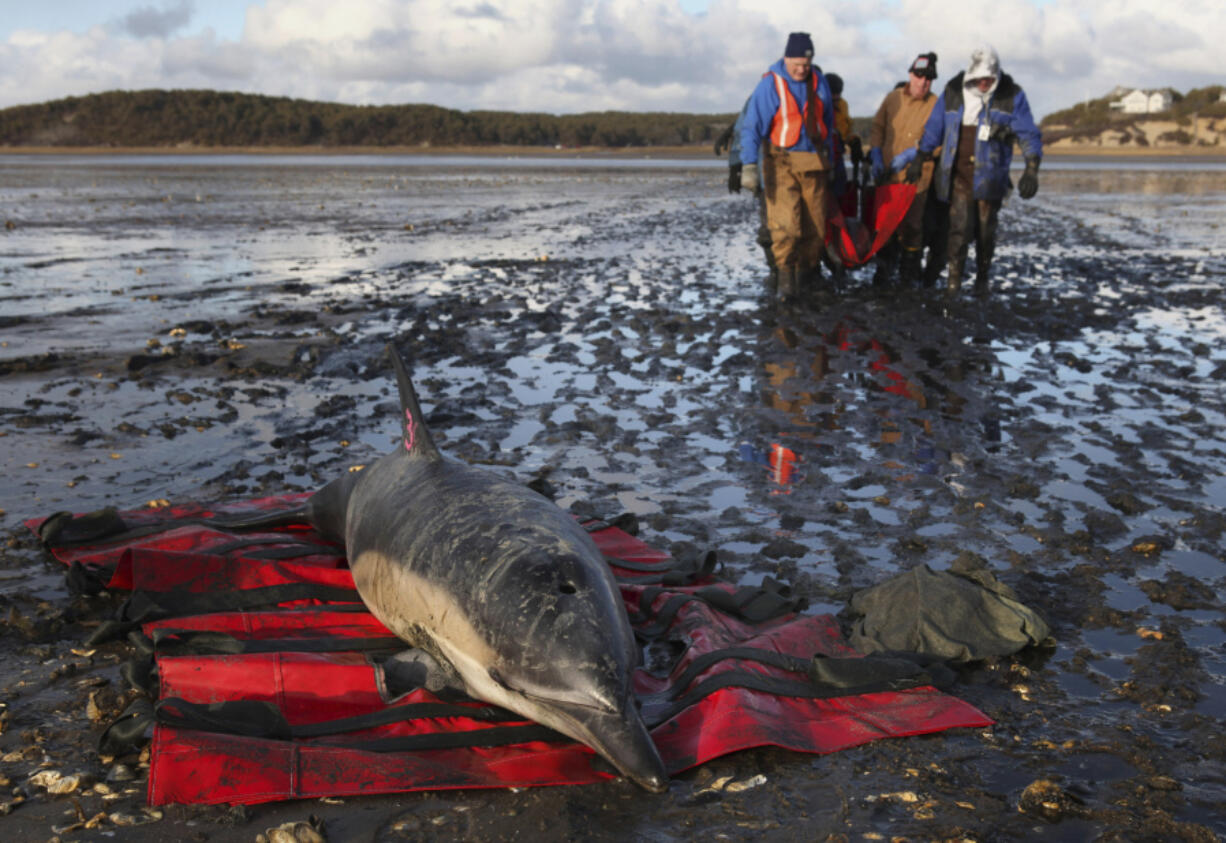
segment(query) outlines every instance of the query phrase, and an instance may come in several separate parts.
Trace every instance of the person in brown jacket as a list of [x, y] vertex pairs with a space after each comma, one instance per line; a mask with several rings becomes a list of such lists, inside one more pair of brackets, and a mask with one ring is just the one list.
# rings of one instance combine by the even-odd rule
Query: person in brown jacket
[[[918, 56], [910, 66], [908, 79], [898, 84], [883, 100], [873, 119], [869, 139], [870, 176], [876, 184], [904, 181], [907, 166], [914, 157], [925, 125], [938, 98], [931, 91], [932, 81], [937, 77], [936, 54], [929, 52]], [[944, 263], [943, 236], [925, 236], [926, 227], [931, 235], [939, 234], [940, 222], [944, 215], [942, 204], [928, 201], [934, 166], [932, 161], [925, 163], [915, 197], [906, 216], [889, 242], [879, 253], [873, 284], [884, 285], [890, 284], [897, 264], [901, 283], [910, 286], [923, 282], [926, 287], [934, 282]], [[930, 244], [928, 267], [921, 280], [922, 253], [926, 242]]]

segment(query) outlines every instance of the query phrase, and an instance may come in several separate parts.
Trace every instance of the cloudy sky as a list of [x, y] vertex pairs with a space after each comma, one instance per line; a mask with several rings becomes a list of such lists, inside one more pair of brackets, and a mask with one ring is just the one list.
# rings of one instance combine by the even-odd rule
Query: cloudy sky
[[460, 109], [497, 109], [562, 113], [595, 110], [730, 112], [737, 110], [767, 65], [780, 56], [788, 31], [811, 31], [820, 66], [843, 76], [853, 116], [869, 116], [918, 51], [936, 50], [941, 84], [960, 69], [972, 46], [984, 39], [998, 47], [1004, 68], [1024, 86], [1037, 116], [1104, 94], [1116, 86], [1191, 88], [1226, 83], [1226, 4], [1219, 0], [1005, 0], [977, 3], [900, 0], [444, 0], [0, 0], [0, 107], [116, 89], [208, 88], [362, 104], [429, 103]]

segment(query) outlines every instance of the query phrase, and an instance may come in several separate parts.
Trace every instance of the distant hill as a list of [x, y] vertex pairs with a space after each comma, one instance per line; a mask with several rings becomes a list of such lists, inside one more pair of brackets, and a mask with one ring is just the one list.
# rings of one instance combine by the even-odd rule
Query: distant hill
[[1118, 88], [1106, 95], [1048, 115], [1040, 122], [1046, 146], [1071, 149], [1082, 147], [1150, 147], [1178, 149], [1183, 148], [1217, 148], [1226, 154], [1226, 102], [1221, 101], [1222, 85], [1191, 90], [1186, 94], [1175, 93], [1175, 101], [1170, 109], [1162, 112], [1145, 114], [1124, 114], [1109, 105], [1131, 89]]
[[638, 147], [710, 144], [737, 115], [611, 112], [562, 115], [492, 111], [465, 112], [429, 105], [359, 106], [211, 90], [147, 90], [110, 92], [0, 109], [0, 146], [17, 147], [352, 147], [496, 145]]

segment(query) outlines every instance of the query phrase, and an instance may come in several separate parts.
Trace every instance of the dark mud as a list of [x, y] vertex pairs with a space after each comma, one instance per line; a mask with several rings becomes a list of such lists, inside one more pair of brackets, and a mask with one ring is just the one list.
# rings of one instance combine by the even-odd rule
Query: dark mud
[[[764, 304], [748, 199], [726, 196], [720, 169], [413, 166], [138, 166], [0, 161], [0, 211], [13, 225], [0, 234], [0, 459], [8, 481], [0, 491], [0, 652], [0, 826], [6, 840], [251, 840], [264, 829], [315, 816], [328, 839], [895, 839], [1214, 840], [1226, 833], [1226, 613], [1226, 512], [1226, 316], [1226, 177], [1223, 173], [1047, 171], [1037, 200], [1005, 208], [992, 298], [945, 306], [928, 292], [872, 290], [859, 270], [842, 291], [816, 290], [804, 311], [780, 315]], [[854, 592], [919, 563], [942, 569], [963, 553], [979, 556], [1052, 624], [1055, 646], [964, 670], [954, 692], [995, 718], [997, 726], [875, 744], [820, 758], [767, 749], [740, 753], [678, 777], [667, 794], [651, 797], [620, 781], [591, 787], [408, 795], [237, 808], [143, 807], [143, 759], [100, 759], [95, 737], [129, 696], [117, 670], [128, 654], [119, 643], [88, 650], [80, 643], [113, 606], [113, 598], [74, 598], [19, 521], [52, 512], [308, 490], [388, 449], [396, 435], [394, 389], [381, 348], [392, 339], [409, 355], [434, 435], [448, 452], [552, 489], [561, 505], [606, 516], [635, 512], [646, 540], [680, 555], [715, 547], [729, 579], [787, 578], [820, 611], [839, 612]], [[777, 442], [800, 459], [785, 485], [750, 458]]]

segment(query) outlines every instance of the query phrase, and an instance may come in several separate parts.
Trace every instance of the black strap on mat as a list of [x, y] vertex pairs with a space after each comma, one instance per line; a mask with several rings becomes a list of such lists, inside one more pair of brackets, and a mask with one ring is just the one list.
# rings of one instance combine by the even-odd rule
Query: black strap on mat
[[105, 622], [88, 638], [87, 645], [94, 646], [124, 635], [144, 623], [167, 618], [268, 607], [296, 601], [315, 600], [324, 603], [357, 604], [361, 601], [355, 589], [306, 583], [292, 583], [260, 588], [223, 592], [191, 592], [180, 590], [161, 592], [133, 591], [119, 608], [116, 619]]
[[316, 653], [400, 651], [407, 646], [403, 640], [393, 635], [362, 637], [345, 637], [324, 635], [315, 637], [243, 639], [223, 632], [191, 630], [158, 629], [153, 631], [152, 646], [157, 655], [172, 656], [242, 654], [280, 652]]
[[[185, 526], [201, 526], [219, 531], [236, 530], [273, 529], [278, 527], [309, 526], [305, 506], [290, 509], [248, 514], [231, 514], [221, 513], [208, 517], [194, 516], [153, 520], [144, 524], [126, 523], [115, 508], [108, 508], [80, 515], [65, 511], [56, 512], [46, 518], [36, 531], [44, 547], [50, 550], [113, 544], [162, 533]], [[287, 531], [283, 543], [303, 543]], [[325, 546], [324, 552], [337, 552], [333, 546]]]
[[[708, 660], [701, 670], [688, 669], [685, 675], [668, 690], [643, 699], [642, 714], [649, 729], [665, 722], [719, 690], [733, 687], [762, 692], [773, 696], [806, 699], [825, 699], [891, 691], [898, 691], [937, 684], [932, 675], [914, 662], [904, 659], [876, 659], [872, 657], [839, 659], [817, 655], [809, 661], [766, 651], [742, 652], [745, 648], [732, 649], [705, 654], [699, 660]], [[678, 696], [692, 678], [719, 660], [727, 658], [756, 661], [800, 673], [805, 678], [789, 679], [761, 674], [746, 670], [729, 670], [706, 678]]]
[[708, 586], [692, 592], [676, 592], [658, 609], [652, 608], [657, 598], [671, 591], [658, 587], [647, 587], [641, 592], [638, 603], [638, 611], [629, 617], [639, 639], [653, 640], [664, 636], [672, 626], [680, 609], [690, 602], [701, 601], [723, 613], [753, 624], [757, 624], [801, 611], [808, 603], [804, 598], [792, 596], [790, 588], [768, 577], [761, 586], [746, 586], [731, 592], [716, 586]]
[[[521, 716], [493, 706], [470, 707], [443, 703], [417, 703], [393, 707], [367, 714], [296, 726], [290, 725], [279, 708], [268, 702], [245, 700], [208, 704], [191, 703], [178, 698], [168, 698], [158, 702], [154, 709], [157, 722], [170, 727], [278, 740], [294, 740], [326, 738], [399, 722], [423, 719], [462, 718], [493, 723], [525, 723]], [[407, 736], [381, 738], [336, 744], [321, 740], [315, 743], [378, 752], [413, 751], [450, 748], [502, 746], [533, 741], [565, 741], [569, 739], [550, 729], [534, 724], [500, 726]]]

